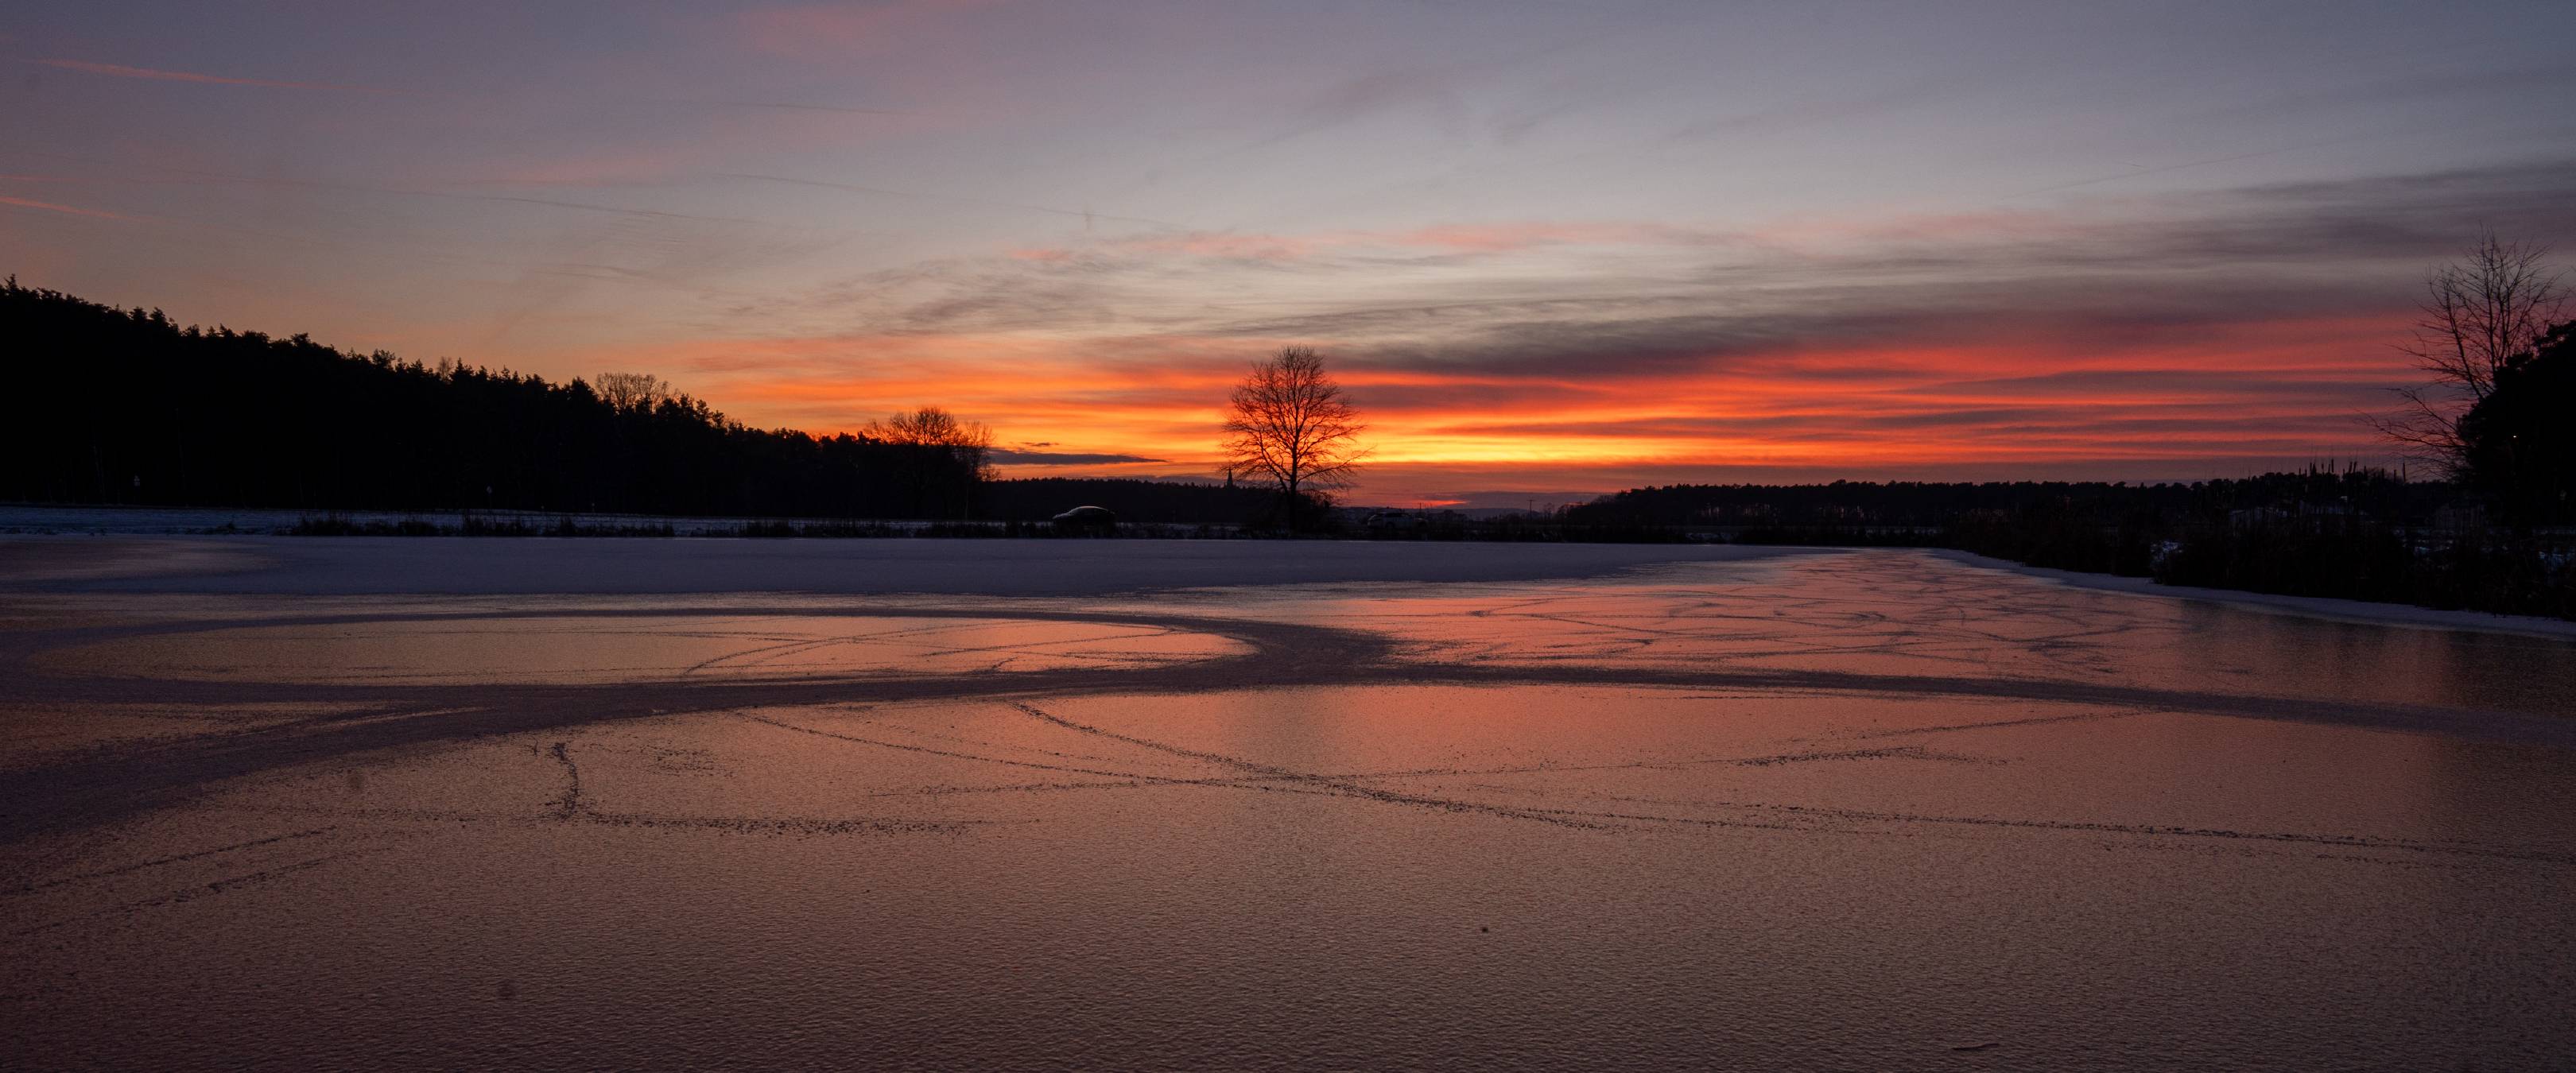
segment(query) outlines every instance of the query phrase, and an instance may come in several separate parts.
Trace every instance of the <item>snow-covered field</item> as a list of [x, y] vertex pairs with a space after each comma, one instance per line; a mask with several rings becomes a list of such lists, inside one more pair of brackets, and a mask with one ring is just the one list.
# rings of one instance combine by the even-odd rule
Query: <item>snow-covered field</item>
[[2576, 643], [2549, 637], [2375, 624], [2068, 585], [1931, 554], [1664, 547], [1148, 541], [746, 541], [59, 537], [0, 539], [0, 1067], [878, 1066], [961, 1068], [2561, 1068], [2576, 1042], [2563, 1002], [2576, 948]]

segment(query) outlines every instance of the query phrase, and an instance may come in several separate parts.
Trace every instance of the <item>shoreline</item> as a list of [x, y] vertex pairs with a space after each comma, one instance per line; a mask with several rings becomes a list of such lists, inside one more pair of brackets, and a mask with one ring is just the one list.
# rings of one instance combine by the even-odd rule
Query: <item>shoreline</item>
[[[0, 534], [0, 590], [272, 593], [309, 595], [426, 594], [534, 595], [797, 591], [848, 595], [905, 593], [1004, 596], [1098, 596], [1219, 587], [1346, 583], [1460, 583], [1596, 577], [1688, 563], [1735, 563], [1864, 549], [1763, 545], [1485, 544], [1501, 553], [1474, 565], [1448, 558], [1442, 542], [1298, 541], [1253, 568], [1194, 560], [1227, 558], [1203, 541], [1127, 540], [1071, 542], [928, 538], [892, 540], [638, 540], [609, 537], [287, 537], [231, 535], [42, 535]], [[2037, 567], [1952, 549], [1897, 549], [2077, 588], [2212, 603], [2277, 614], [2368, 625], [2455, 630], [2576, 641], [2576, 621], [2347, 599], [2162, 584], [2151, 579]], [[518, 554], [489, 555], [518, 540]]]
[[1994, 569], [2079, 588], [2225, 604], [2265, 612], [2361, 624], [2426, 629], [2450, 629], [2576, 641], [2576, 621], [2465, 610], [2434, 609], [2415, 605], [2162, 584], [2151, 579], [2037, 567], [1952, 549], [1918, 549], [1961, 564]]
[[1630, 544], [1183, 540], [1016, 540], [973, 538], [835, 539], [644, 539], [613, 537], [500, 537], [54, 536], [0, 535], [0, 591], [106, 592], [313, 596], [419, 595], [552, 596], [777, 593], [1073, 598], [1105, 598], [1188, 590], [1324, 584], [1423, 584], [1513, 582], [1598, 578], [1684, 563], [1759, 563], [1834, 549], [1676, 544]]

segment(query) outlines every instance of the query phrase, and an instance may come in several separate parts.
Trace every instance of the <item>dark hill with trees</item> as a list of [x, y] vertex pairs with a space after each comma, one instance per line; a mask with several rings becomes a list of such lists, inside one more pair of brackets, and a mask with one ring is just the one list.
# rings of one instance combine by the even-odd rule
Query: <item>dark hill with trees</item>
[[430, 366], [380, 351], [360, 356], [298, 336], [179, 326], [158, 310], [121, 310], [57, 292], [23, 287], [12, 276], [0, 289], [0, 331], [14, 406], [0, 430], [0, 501], [357, 510], [489, 509], [711, 516], [1041, 520], [1077, 503], [1096, 502], [1141, 521], [1233, 522], [1261, 508], [1258, 494], [1213, 486], [1127, 481], [993, 481], [976, 430], [929, 410], [870, 427], [871, 436], [749, 428], [651, 377], [623, 373], [565, 383], [451, 362]]
[[30, 501], [393, 510], [475, 508], [692, 514], [877, 515], [911, 510], [919, 499], [898, 472], [942, 459], [853, 436], [820, 437], [747, 427], [680, 393], [610, 399], [581, 379], [568, 383], [447, 362], [432, 367], [379, 351], [362, 357], [297, 336], [178, 326], [157, 310], [122, 311], [55, 292], [20, 287], [12, 277], [0, 291], [0, 337], [11, 340], [10, 380], [33, 405], [12, 416], [0, 497]]

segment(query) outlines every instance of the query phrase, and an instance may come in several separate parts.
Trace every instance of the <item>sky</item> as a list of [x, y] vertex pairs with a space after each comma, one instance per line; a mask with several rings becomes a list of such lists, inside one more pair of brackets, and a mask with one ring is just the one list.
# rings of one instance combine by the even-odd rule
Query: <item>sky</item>
[[990, 424], [1007, 474], [1209, 478], [1226, 394], [1253, 361], [1287, 344], [1319, 347], [1371, 427], [1357, 502], [1505, 506], [1568, 501], [1639, 484], [1850, 479], [2196, 479], [2390, 453], [2359, 420], [2415, 378], [2399, 351], [2423, 276], [2487, 230], [2576, 252], [2576, 3], [1777, 3], [1461, 0], [1284, 3], [899, 0], [878, 3], [346, 4], [20, 3], [0, 23], [0, 270], [31, 284], [204, 323], [566, 377], [650, 371], [750, 425], [834, 432], [922, 404]]

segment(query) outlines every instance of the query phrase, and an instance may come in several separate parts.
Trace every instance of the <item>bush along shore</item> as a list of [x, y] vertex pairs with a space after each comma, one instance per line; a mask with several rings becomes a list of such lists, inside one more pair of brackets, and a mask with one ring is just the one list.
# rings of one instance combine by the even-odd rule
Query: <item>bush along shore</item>
[[2497, 520], [2474, 489], [2448, 482], [2409, 481], [2380, 468], [2321, 466], [2236, 480], [2144, 485], [2040, 482], [1974, 484], [1849, 483], [1764, 489], [1754, 486], [1680, 486], [1623, 493], [1564, 511], [1568, 518], [1696, 528], [1701, 538], [1772, 544], [1939, 547], [1967, 551], [2031, 566], [2152, 579], [2165, 584], [2576, 619], [2576, 527]]

